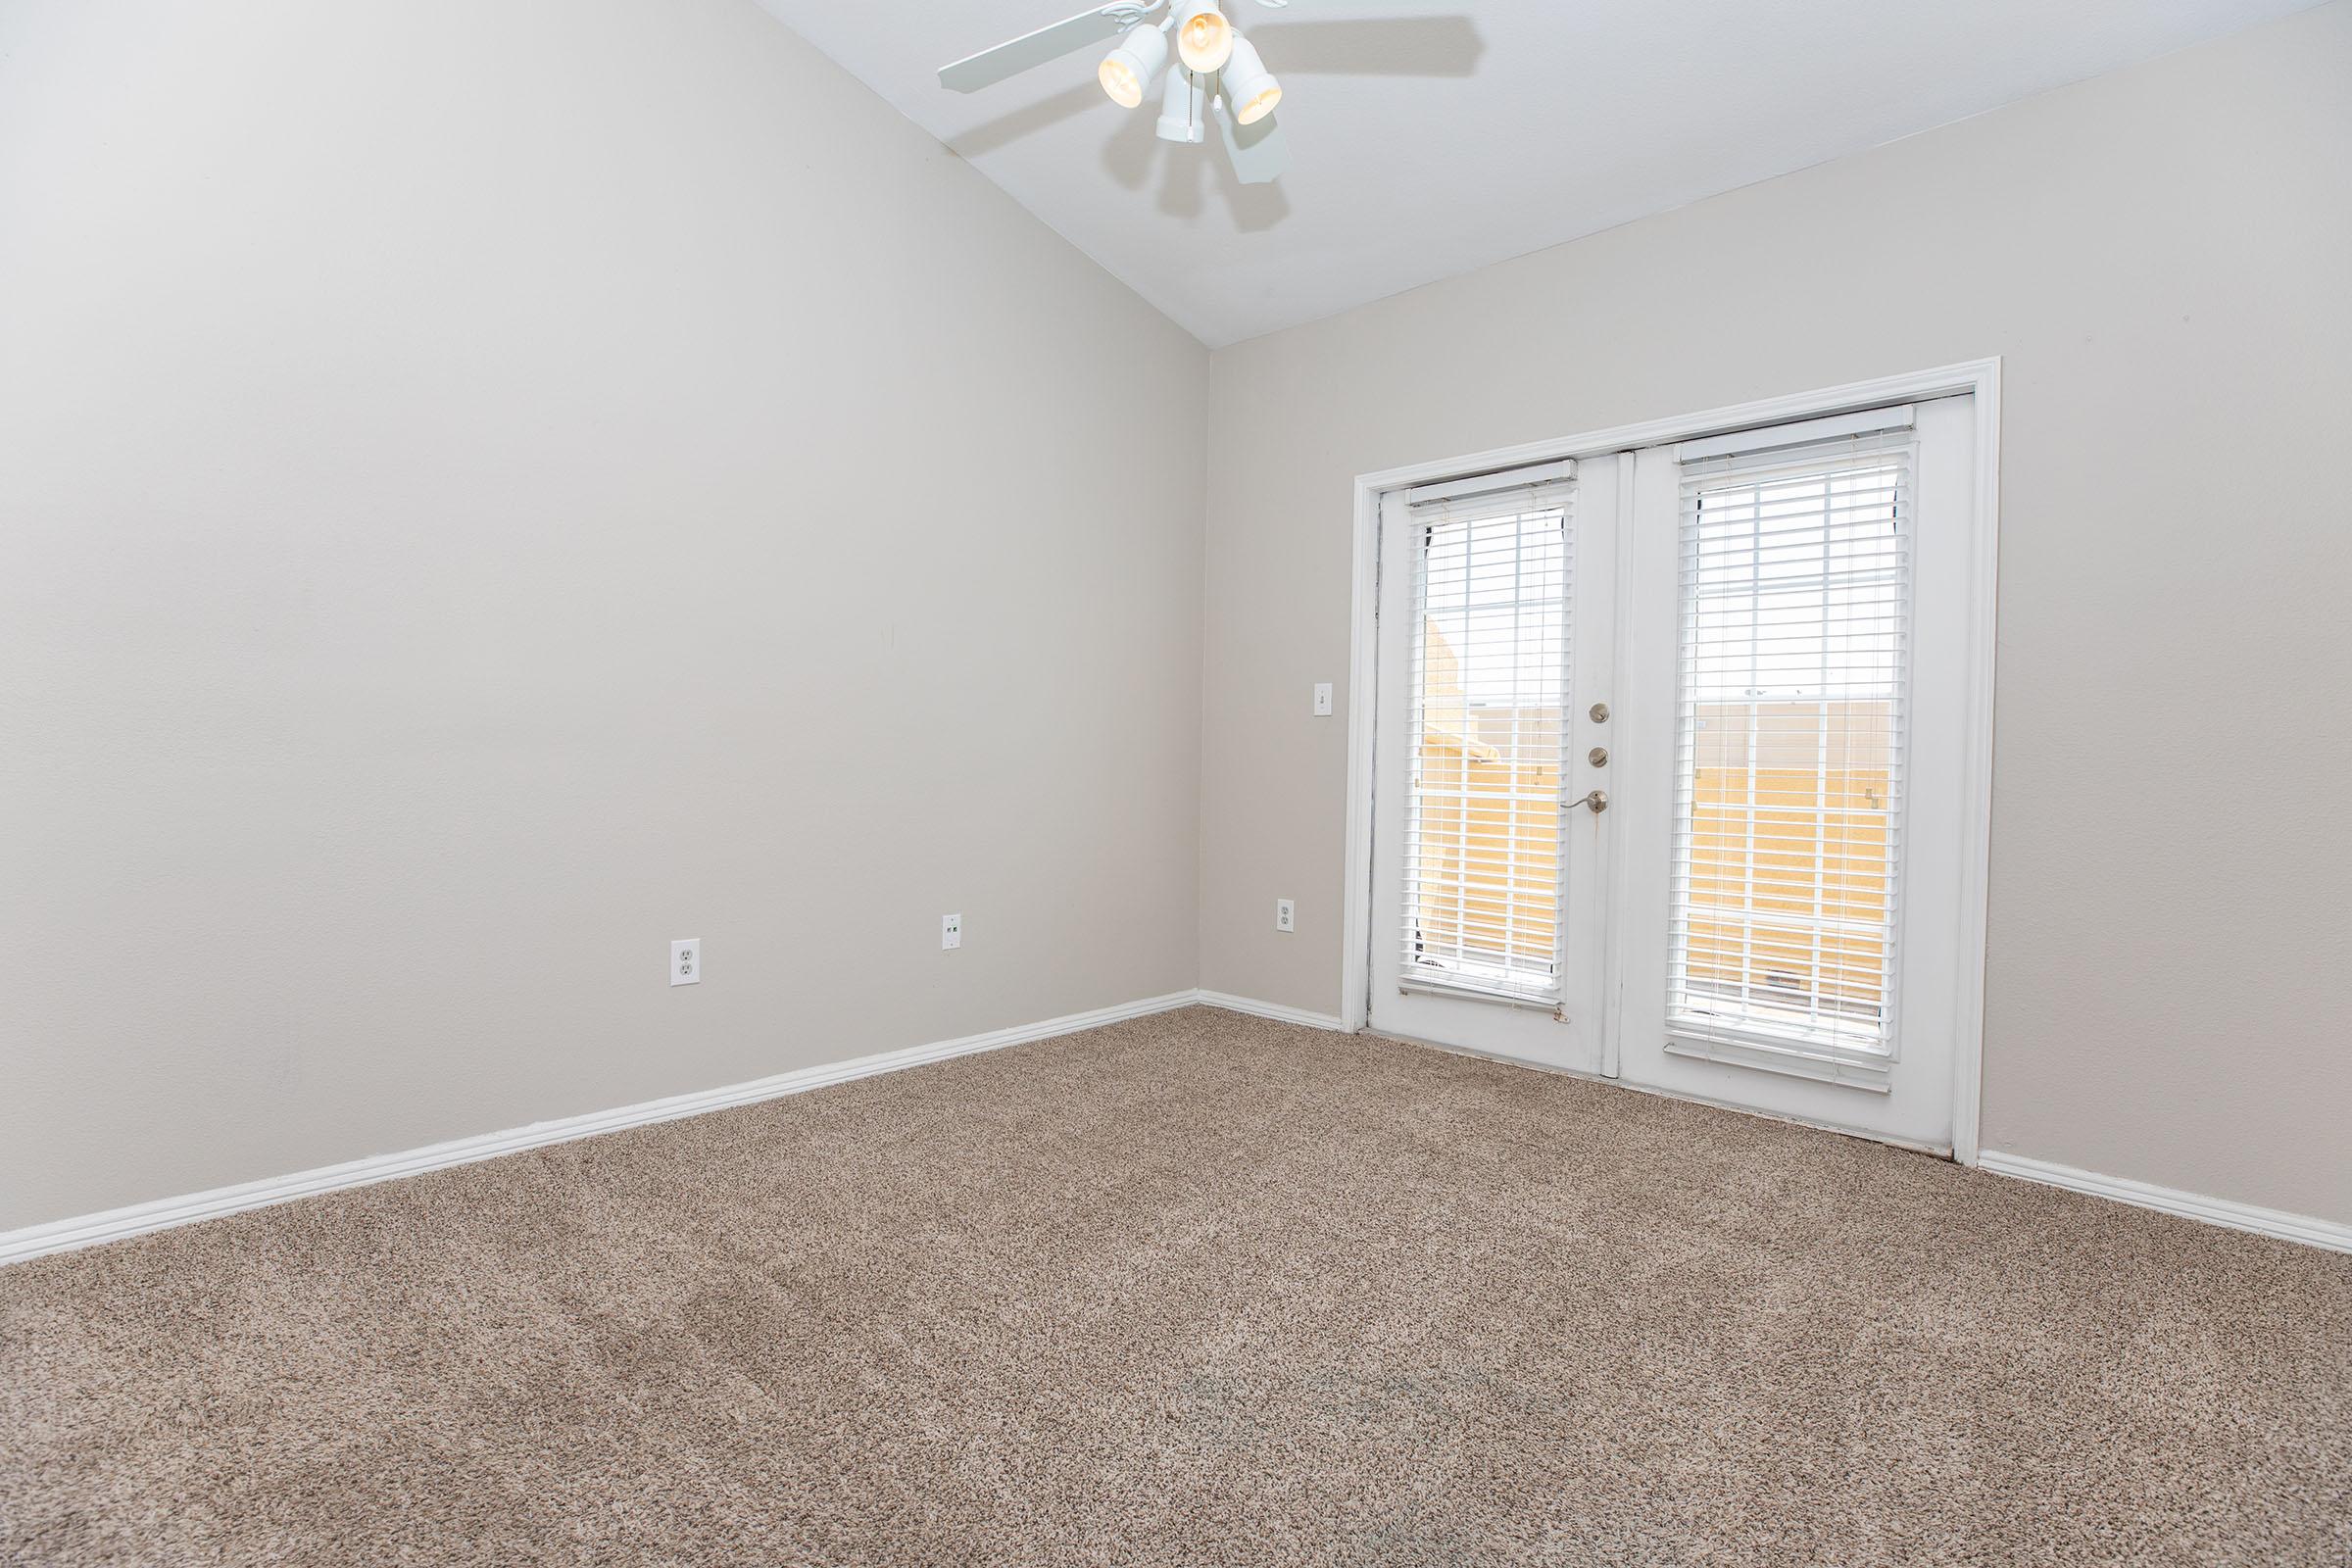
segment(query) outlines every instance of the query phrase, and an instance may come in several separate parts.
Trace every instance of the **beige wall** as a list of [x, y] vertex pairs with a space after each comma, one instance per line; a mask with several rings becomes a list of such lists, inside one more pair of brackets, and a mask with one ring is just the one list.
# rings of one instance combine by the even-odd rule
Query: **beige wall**
[[[1319, 1010], [1337, 1009], [1345, 725], [1303, 715], [1307, 683], [1347, 678], [1348, 479], [1359, 471], [1991, 353], [2007, 360], [2000, 695], [1984, 1127], [1987, 1146], [2262, 1204], [2352, 1218], [2352, 836], [2323, 828], [2352, 775], [2351, 523], [2337, 472], [2352, 413], [2352, 3], [1216, 355], [1214, 359], [746, 0], [211, 6], [0, 3], [0, 1230], [1200, 985]], [[706, 939], [708, 983], [662, 984], [667, 940]], [[940, 954], [937, 916], [963, 912], [967, 946]], [[1270, 931], [1275, 897], [1300, 899], [1298, 935]]]
[[[1350, 477], [1360, 472], [1993, 354], [2005, 359], [1998, 704], [1984, 1118], [1985, 1147], [2291, 1211], [2352, 1218], [2352, 836], [2339, 827], [2352, 746], [2352, 513], [2343, 481], [2352, 412], [2352, 4], [2335, 5], [1931, 133], [1215, 354], [1212, 364], [1201, 841], [1201, 985], [1310, 1009], [1338, 1010], [1346, 724], [1306, 717], [1308, 684], [1348, 676]], [[1299, 899], [1298, 935], [1271, 931], [1276, 897]]]
[[[1192, 987], [1194, 982], [1204, 350], [747, 0], [416, 0], [399, 5], [11, 0], [0, 6], [0, 1230]], [[705, 939], [708, 983], [666, 988], [667, 941]], [[942, 955], [937, 922], [963, 913], [964, 949]]]

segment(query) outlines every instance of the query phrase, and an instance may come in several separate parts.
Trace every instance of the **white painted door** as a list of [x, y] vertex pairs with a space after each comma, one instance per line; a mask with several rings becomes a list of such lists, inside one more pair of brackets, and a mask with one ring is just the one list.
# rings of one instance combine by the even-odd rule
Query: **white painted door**
[[1975, 1020], [1963, 984], [1980, 928], [1983, 810], [1970, 740], [1990, 603], [1976, 533], [1973, 400], [1963, 395], [1388, 493], [1382, 507], [1368, 1014], [1373, 1028], [1939, 1150], [1953, 1147], [1960, 1038]]
[[1608, 691], [1612, 654], [1619, 459], [1606, 457], [1393, 493], [1384, 498], [1381, 545], [1379, 711], [1376, 721], [1370, 1023], [1381, 1031], [1590, 1073], [1601, 1065], [1600, 995], [1607, 813], [1578, 803], [1608, 780], [1588, 757], [1601, 728], [1588, 714]]
[[1973, 400], [1959, 397], [1645, 450], [1638, 455], [1629, 537], [1617, 829], [1623, 836], [1618, 1069], [1627, 1081], [1940, 1151], [1952, 1148], [1962, 956], [1979, 891], [1969, 869], [1974, 829], [1966, 745], [1975, 645]]

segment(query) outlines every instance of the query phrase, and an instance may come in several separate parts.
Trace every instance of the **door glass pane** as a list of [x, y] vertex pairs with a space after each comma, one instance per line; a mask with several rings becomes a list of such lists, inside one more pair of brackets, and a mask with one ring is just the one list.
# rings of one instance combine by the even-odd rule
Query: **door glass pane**
[[1519, 502], [1521, 510], [1448, 511], [1415, 518], [1415, 626], [1409, 674], [1411, 750], [1404, 860], [1402, 984], [1556, 1000], [1560, 912], [1560, 765], [1566, 695], [1571, 573], [1567, 494], [1557, 491]]
[[1689, 466], [1685, 473], [1681, 550], [1683, 612], [1668, 1023], [1670, 1031], [1890, 1052], [1909, 592], [1907, 432], [1802, 454]]

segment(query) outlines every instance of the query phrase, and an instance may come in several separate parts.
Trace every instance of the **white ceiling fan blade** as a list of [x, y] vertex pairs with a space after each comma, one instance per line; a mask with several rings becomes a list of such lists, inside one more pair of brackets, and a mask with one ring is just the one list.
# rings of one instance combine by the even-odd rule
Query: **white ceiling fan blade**
[[1215, 110], [1233, 165], [1243, 184], [1271, 183], [1290, 169], [1288, 148], [1275, 115], [1269, 114], [1250, 125], [1240, 125], [1222, 97], [1216, 99]]
[[942, 85], [959, 92], [972, 92], [1095, 42], [1115, 37], [1136, 22], [1140, 9], [1132, 0], [1117, 1], [1058, 22], [942, 68], [939, 74]]

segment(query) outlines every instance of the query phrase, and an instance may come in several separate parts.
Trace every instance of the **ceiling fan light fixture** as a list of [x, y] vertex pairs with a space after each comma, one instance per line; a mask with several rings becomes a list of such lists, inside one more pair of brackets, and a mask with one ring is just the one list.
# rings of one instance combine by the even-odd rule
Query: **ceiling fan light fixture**
[[1282, 88], [1277, 78], [1266, 70], [1254, 46], [1237, 32], [1232, 37], [1231, 54], [1222, 78], [1223, 95], [1241, 125], [1251, 125], [1272, 112], [1282, 98]]
[[1177, 0], [1172, 13], [1178, 54], [1187, 69], [1197, 74], [1212, 74], [1222, 69], [1231, 53], [1236, 33], [1214, 0]]
[[[1252, 45], [1244, 40], [1217, 0], [1093, 0], [1092, 8], [946, 65], [938, 72], [942, 87], [961, 93], [978, 92], [1049, 61], [1112, 44], [1098, 66], [1098, 82], [1106, 95], [1123, 107], [1140, 108], [1157, 87], [1163, 94], [1154, 134], [1172, 143], [1198, 145], [1208, 141], [1207, 122], [1214, 117], [1235, 175], [1242, 184], [1266, 184], [1280, 177], [1290, 168], [1287, 146], [1273, 113], [1284, 92]], [[1287, 6], [1291, 0], [1257, 0], [1269, 10]]]
[[1141, 81], [1129, 63], [1120, 54], [1114, 53], [1105, 58], [1099, 69], [1099, 81], [1111, 100], [1123, 108], [1135, 108], [1142, 102], [1143, 90]]
[[1200, 78], [1187, 71], [1179, 69], [1168, 72], [1161, 112], [1155, 128], [1159, 139], [1181, 143], [1201, 143], [1205, 135], [1204, 90]]
[[1106, 94], [1122, 108], [1137, 108], [1156, 84], [1159, 74], [1167, 64], [1169, 49], [1167, 34], [1155, 25], [1140, 24], [1130, 29], [1101, 65], [1098, 77]]

